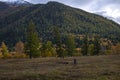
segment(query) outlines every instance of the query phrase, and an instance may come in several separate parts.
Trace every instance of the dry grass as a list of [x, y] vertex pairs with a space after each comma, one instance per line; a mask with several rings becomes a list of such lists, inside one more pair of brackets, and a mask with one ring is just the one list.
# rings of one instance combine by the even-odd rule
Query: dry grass
[[[64, 59], [60, 58], [44, 58], [28, 59], [0, 59], [0, 80], [120, 80], [120, 56], [90, 56], [86, 57], [76, 57], [78, 64], [76, 65], [73, 64], [73, 60], [75, 57], [67, 58]], [[67, 64], [63, 63], [65, 62], [69, 63]]]

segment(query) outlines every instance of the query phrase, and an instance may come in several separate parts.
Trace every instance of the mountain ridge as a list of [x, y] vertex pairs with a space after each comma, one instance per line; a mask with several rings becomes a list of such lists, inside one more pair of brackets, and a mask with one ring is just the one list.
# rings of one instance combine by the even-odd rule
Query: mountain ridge
[[[2, 2], [11, 3], [12, 6], [17, 6], [24, 5], [28, 5], [26, 4], [30, 5], [35, 4], [30, 2], [31, 1], [21, 0], [7, 0]], [[91, 13], [99, 15], [109, 19], [110, 20], [112, 20], [117, 23], [120, 24], [120, 19], [119, 21], [120, 17], [114, 17], [107, 15], [106, 15], [102, 13], [106, 11], [94, 12], [96, 11], [92, 12]], [[56, 2], [54, 1], [48, 1], [51, 2]], [[20, 3], [22, 4], [19, 4]], [[37, 4], [37, 3], [36, 2], [36, 4]], [[38, 4], [39, 4], [39, 3], [38, 2]], [[75, 8], [75, 7], [74, 6], [74, 8]], [[88, 12], [88, 11], [87, 10], [87, 12]]]
[[2, 2], [10, 6], [11, 7], [16, 7], [26, 5], [31, 5], [33, 4], [29, 2], [24, 0], [16, 0], [12, 1], [8, 0], [9, 1], [0, 1], [1, 2]]

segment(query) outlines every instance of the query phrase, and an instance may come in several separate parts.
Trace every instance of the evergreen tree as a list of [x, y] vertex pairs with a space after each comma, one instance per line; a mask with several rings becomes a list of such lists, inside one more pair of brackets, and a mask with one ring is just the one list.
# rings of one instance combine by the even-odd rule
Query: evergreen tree
[[68, 35], [66, 38], [66, 48], [68, 55], [69, 56], [73, 56], [73, 55], [75, 51], [75, 41], [72, 35]]
[[54, 41], [56, 45], [56, 50], [58, 57], [63, 57], [64, 55], [63, 56], [64, 52], [64, 51], [62, 47], [62, 42], [60, 32], [58, 28], [56, 27], [54, 27], [54, 32], [53, 30], [54, 37]]
[[28, 54], [30, 58], [35, 57], [39, 57], [40, 56], [39, 45], [40, 47], [39, 42], [39, 38], [37, 33], [35, 29], [35, 26], [32, 20], [31, 20], [29, 24], [29, 26], [27, 30], [27, 37], [26, 44], [25, 48], [26, 46], [26, 51]]
[[93, 55], [98, 55], [100, 51], [100, 42], [98, 37], [96, 36], [94, 40], [94, 46]]
[[89, 46], [88, 35], [86, 34], [83, 40], [83, 44], [81, 48], [81, 53], [84, 55], [88, 55], [88, 48]]
[[53, 30], [54, 37], [54, 41], [57, 47], [60, 47], [62, 43], [60, 32], [58, 27], [54, 27], [54, 32]]

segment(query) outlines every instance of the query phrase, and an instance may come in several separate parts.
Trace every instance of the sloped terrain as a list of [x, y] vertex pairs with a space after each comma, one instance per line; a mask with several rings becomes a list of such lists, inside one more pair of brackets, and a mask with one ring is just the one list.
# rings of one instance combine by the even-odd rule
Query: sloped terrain
[[44, 40], [52, 40], [53, 38], [53, 33], [52, 35], [53, 27], [58, 27], [63, 35], [67, 33], [67, 34], [69, 33], [76, 34], [74, 35], [80, 34], [84, 35], [87, 31], [90, 34], [99, 34], [101, 37], [110, 39], [117, 42], [118, 41], [120, 41], [120, 25], [112, 21], [97, 15], [90, 13], [84, 11], [79, 9], [73, 8], [57, 2], [49, 2], [46, 4], [40, 4], [32, 5], [28, 7], [19, 9], [11, 14], [9, 14], [4, 17], [0, 18], [0, 42], [5, 41], [7, 44], [12, 45], [18, 41], [20, 40], [25, 41], [26, 31], [28, 24], [30, 20], [33, 20], [36, 26], [36, 29], [39, 34], [39, 38], [40, 37]]

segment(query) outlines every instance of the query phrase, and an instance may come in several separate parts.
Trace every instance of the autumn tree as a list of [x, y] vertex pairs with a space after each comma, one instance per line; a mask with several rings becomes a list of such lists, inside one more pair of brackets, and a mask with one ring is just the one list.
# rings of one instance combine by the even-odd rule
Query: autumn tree
[[112, 53], [116, 55], [120, 55], [120, 43], [116, 44], [118, 45], [112, 46]]
[[47, 43], [43, 43], [42, 47], [41, 48], [41, 56], [46, 57], [56, 56], [56, 52], [52, 45], [52, 42], [51, 41], [47, 41]]
[[35, 57], [39, 57], [40, 56], [39, 45], [40, 47], [39, 42], [39, 38], [37, 33], [35, 29], [35, 26], [32, 20], [31, 20], [29, 24], [29, 26], [27, 30], [27, 38], [25, 47], [26, 51], [30, 58]]
[[88, 55], [93, 55], [94, 49], [94, 44], [90, 44], [88, 50]]
[[63, 58], [67, 56], [67, 53], [65, 48], [64, 47], [60, 47], [57, 52], [59, 52], [57, 54], [59, 55], [57, 56]]
[[8, 49], [5, 43], [3, 41], [1, 46], [2, 50], [3, 51], [1, 51], [3, 55], [7, 54], [8, 53]]
[[56, 52], [54, 47], [53, 49], [52, 42], [51, 41], [47, 41], [46, 47], [48, 51], [50, 56], [56, 56]]
[[20, 41], [16, 43], [15, 47], [15, 51], [18, 53], [24, 53], [24, 43], [21, 41]]

